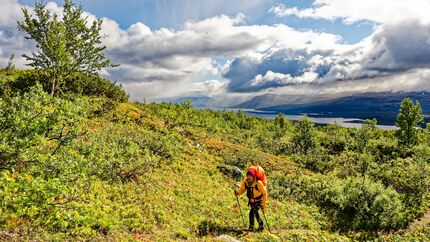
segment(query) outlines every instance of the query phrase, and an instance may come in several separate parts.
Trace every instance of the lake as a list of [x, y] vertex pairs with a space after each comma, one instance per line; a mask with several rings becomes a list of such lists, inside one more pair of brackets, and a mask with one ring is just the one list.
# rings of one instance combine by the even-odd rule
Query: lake
[[[319, 114], [308, 114], [308, 116], [314, 123], [321, 124], [336, 124], [343, 127], [352, 128], [361, 128], [361, 122], [365, 120], [355, 118], [331, 117], [314, 117]], [[257, 110], [253, 109], [241, 109], [245, 113], [243, 114], [269, 119], [274, 119], [278, 114], [278, 112], [266, 111]], [[283, 114], [287, 119], [296, 121], [301, 119], [306, 115], [289, 115]], [[387, 130], [394, 130], [398, 128], [392, 125], [377, 125], [380, 129]], [[233, 108], [210, 108], [215, 110], [219, 110], [234, 111], [236, 112], [240, 109]]]

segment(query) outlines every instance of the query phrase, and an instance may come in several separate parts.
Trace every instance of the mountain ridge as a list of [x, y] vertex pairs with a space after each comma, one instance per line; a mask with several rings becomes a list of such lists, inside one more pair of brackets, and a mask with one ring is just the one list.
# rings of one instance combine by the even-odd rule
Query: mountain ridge
[[[358, 95], [342, 97], [330, 100], [325, 100], [316, 102], [304, 103], [300, 104], [296, 103], [257, 108], [257, 110], [266, 111], [272, 111], [281, 112], [287, 115], [297, 115], [308, 114], [309, 116], [320, 117], [338, 117], [364, 119], [369, 119], [376, 118], [379, 124], [394, 125], [397, 114], [401, 103], [404, 98], [410, 98], [414, 101], [419, 101], [424, 114], [426, 115], [430, 114], [430, 93], [426, 92], [412, 92], [390, 93], [385, 92], [383, 93], [367, 93]], [[426, 116], [425, 121], [430, 120]]]

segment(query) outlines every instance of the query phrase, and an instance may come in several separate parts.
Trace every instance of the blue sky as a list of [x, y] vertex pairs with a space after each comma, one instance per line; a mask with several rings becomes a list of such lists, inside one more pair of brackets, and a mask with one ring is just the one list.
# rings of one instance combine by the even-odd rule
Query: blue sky
[[[349, 95], [353, 93], [391, 91], [414, 91], [429, 90], [430, 70], [430, 0], [283, 0], [126, 0], [122, 1], [106, 0], [81, 0], [90, 20], [104, 19], [102, 33], [105, 37], [103, 44], [107, 45], [106, 54], [114, 62], [120, 64], [118, 68], [105, 70], [100, 74], [122, 84], [131, 97], [136, 100], [147, 99], [172, 98], [184, 96], [211, 96], [221, 105], [231, 105], [260, 95], [271, 94], [280, 96], [297, 95]], [[32, 7], [33, 0], [0, 0], [2, 8], [0, 18], [0, 65], [4, 65], [11, 53], [16, 53], [17, 66], [24, 68], [25, 60], [19, 57], [23, 53], [34, 51], [34, 44], [24, 39], [24, 34], [16, 30], [16, 20], [22, 16], [20, 8], [24, 6]], [[46, 1], [49, 10], [61, 13], [62, 1]]]

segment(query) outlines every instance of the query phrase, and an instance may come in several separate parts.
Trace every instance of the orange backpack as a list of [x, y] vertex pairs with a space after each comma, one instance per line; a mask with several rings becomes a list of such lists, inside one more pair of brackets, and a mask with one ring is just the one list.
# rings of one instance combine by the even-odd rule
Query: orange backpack
[[267, 182], [266, 175], [264, 169], [260, 166], [251, 166], [247, 169], [250, 170], [255, 170], [257, 179], [258, 180], [262, 181], [263, 185], [266, 186], [266, 180]]

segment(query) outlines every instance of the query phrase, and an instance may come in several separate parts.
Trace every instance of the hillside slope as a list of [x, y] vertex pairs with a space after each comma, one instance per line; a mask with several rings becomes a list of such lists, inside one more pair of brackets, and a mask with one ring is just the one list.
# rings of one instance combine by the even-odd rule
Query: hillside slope
[[[148, 241], [201, 240], [211, 241], [223, 233], [243, 241], [338, 241], [380, 239], [391, 241], [425, 240], [429, 237], [428, 222], [415, 227], [407, 228], [409, 223], [423, 214], [428, 208], [429, 167], [426, 159], [430, 153], [427, 146], [418, 146], [413, 154], [400, 154], [391, 140], [394, 135], [389, 131], [375, 131], [375, 136], [369, 141], [370, 159], [358, 153], [358, 130], [341, 128], [335, 126], [310, 128], [319, 142], [307, 153], [298, 149], [297, 133], [302, 123], [294, 124], [280, 118], [273, 121], [244, 116], [242, 112], [223, 112], [192, 109], [189, 103], [166, 104], [114, 103], [103, 97], [52, 98], [37, 86], [24, 95], [0, 100], [3, 134], [0, 179], [0, 235], [2, 240], [20, 241], [25, 240], [128, 240]], [[237, 181], [219, 171], [219, 165], [235, 166], [244, 171], [250, 164], [259, 164], [267, 170], [269, 198], [266, 214], [273, 233], [245, 233], [233, 191]], [[240, 199], [243, 216], [247, 217], [246, 199], [243, 195]], [[369, 169], [363, 170], [368, 161]]]
[[[244, 234], [240, 231], [243, 227], [239, 214], [238, 207], [233, 192], [235, 181], [221, 173], [217, 168], [219, 164], [224, 164], [226, 160], [233, 160], [243, 162], [243, 166], [248, 165], [245, 156], [253, 156], [263, 166], [270, 170], [285, 173], [300, 173], [311, 174], [311, 172], [300, 168], [297, 164], [267, 153], [215, 138], [211, 138], [209, 134], [195, 130], [187, 125], [181, 126], [169, 125], [169, 120], [159, 120], [142, 110], [136, 110], [137, 106], [129, 104], [120, 106], [121, 110], [116, 110], [112, 113], [122, 113], [122, 118], [127, 117], [142, 126], [148, 125], [166, 129], [178, 135], [180, 144], [183, 144], [181, 157], [170, 164], [161, 166], [146, 176], [143, 181], [145, 203], [149, 210], [144, 219], [154, 222], [147, 230], [133, 234], [133, 239], [146, 240], [197, 239], [212, 241], [214, 237], [223, 234], [228, 234], [238, 239], [249, 241], [260, 240], [264, 238], [277, 240], [300, 239], [317, 241], [325, 239], [344, 241], [348, 239], [333, 232], [327, 231], [327, 220], [318, 210], [315, 206], [310, 206], [293, 201], [283, 202], [271, 199], [267, 211], [267, 217], [275, 235], [271, 235], [267, 231], [261, 234], [256, 233]], [[242, 214], [247, 218], [246, 197], [241, 197]], [[192, 131], [198, 133], [193, 135]]]

